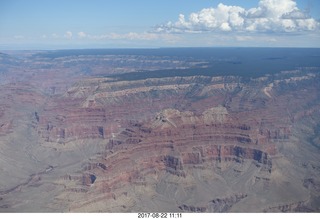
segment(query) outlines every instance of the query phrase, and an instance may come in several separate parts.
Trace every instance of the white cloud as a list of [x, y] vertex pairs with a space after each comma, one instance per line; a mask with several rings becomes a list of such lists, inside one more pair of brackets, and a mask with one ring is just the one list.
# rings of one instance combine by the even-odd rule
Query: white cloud
[[302, 12], [303, 11], [298, 10], [294, 10], [288, 13], [284, 14], [283, 14], [281, 18], [284, 19], [307, 19], [310, 17], [307, 14]]
[[84, 32], [78, 32], [78, 37], [81, 38], [86, 38], [87, 36], [88, 35]]
[[232, 30], [229, 24], [230, 23], [225, 22], [221, 24], [220, 29], [223, 31], [231, 31]]
[[247, 10], [239, 6], [229, 6], [221, 3], [215, 8], [205, 8], [198, 12], [190, 14], [187, 19], [184, 14], [179, 15], [178, 21], [174, 22], [169, 22], [165, 24], [157, 26], [154, 31], [162, 33], [195, 33], [219, 31], [222, 32], [236, 31], [241, 32], [290, 32], [313, 31], [317, 30], [320, 27], [319, 22], [312, 18], [305, 12], [300, 10], [294, 0], [260, 0], [259, 5], [256, 7]]
[[291, 12], [298, 9], [296, 5], [296, 2], [292, 0], [260, 0], [258, 9], [256, 10], [262, 11], [262, 13], [264, 17], [273, 18], [280, 18], [283, 14]]
[[64, 36], [64, 37], [68, 39], [72, 39], [73, 34], [72, 33], [71, 31], [67, 31]]

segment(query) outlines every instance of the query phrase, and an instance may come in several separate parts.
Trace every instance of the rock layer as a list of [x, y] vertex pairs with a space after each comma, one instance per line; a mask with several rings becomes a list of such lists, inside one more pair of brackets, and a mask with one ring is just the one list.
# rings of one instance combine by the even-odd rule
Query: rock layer
[[[148, 61], [147, 57], [119, 56], [100, 57], [96, 66], [86, 70], [84, 75], [78, 75], [93, 56], [45, 59], [38, 58], [36, 62], [21, 64], [26, 70], [21, 78], [0, 75], [5, 79], [0, 89], [0, 167], [1, 171], [0, 194], [0, 211], [115, 212], [153, 211], [176, 212], [272, 212], [319, 211], [319, 191], [320, 173], [318, 135], [320, 120], [320, 77], [313, 69], [302, 69], [252, 78], [236, 76], [178, 76], [133, 79], [128, 76], [109, 77], [100, 72], [109, 62], [109, 75], [140, 70], [132, 68], [137, 61], [152, 70], [165, 68], [155, 57]], [[120, 69], [112, 68], [112, 58], [118, 64], [124, 57], [129, 61]], [[188, 64], [182, 61], [168, 61], [167, 66], [179, 68]], [[42, 67], [33, 73], [35, 63]], [[95, 77], [100, 74], [106, 77]], [[197, 61], [188, 65], [193, 66]]]

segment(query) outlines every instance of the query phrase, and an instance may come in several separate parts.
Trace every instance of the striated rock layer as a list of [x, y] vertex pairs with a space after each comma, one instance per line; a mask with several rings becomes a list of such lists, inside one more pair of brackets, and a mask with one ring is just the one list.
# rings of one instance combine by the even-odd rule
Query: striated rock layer
[[[74, 82], [61, 80], [62, 71], [52, 83], [49, 79], [54, 75], [53, 70], [40, 71], [34, 74], [29, 67], [24, 78], [14, 78], [15, 82], [2, 84], [0, 95], [0, 175], [0, 212], [133, 212], [137, 211], [170, 212], [320, 212], [320, 192], [319, 132], [320, 116], [320, 76], [315, 70], [301, 69], [253, 78], [234, 76], [179, 76], [126, 80], [120, 77], [79, 77], [73, 70], [80, 70], [85, 65], [76, 58], [54, 59], [52, 64], [46, 59], [38, 62], [62, 70], [67, 64], [68, 75], [73, 77]], [[149, 65], [151, 70], [162, 66], [156, 59], [149, 63], [146, 57], [125, 57]], [[133, 70], [134, 63], [129, 62], [127, 68], [115, 70], [112, 74]], [[167, 62], [168, 66], [184, 67], [184, 62]], [[52, 89], [40, 84], [43, 80], [50, 85], [59, 85]], [[114, 56], [100, 58], [99, 63], [106, 59], [111, 63]], [[98, 66], [92, 69], [97, 76], [102, 68]], [[82, 61], [93, 60], [92, 56], [84, 57]], [[74, 69], [70, 63], [77, 64]]]
[[[104, 150], [91, 158], [78, 173], [71, 173], [60, 177], [59, 182], [67, 186], [55, 199], [56, 203], [69, 203], [66, 211], [105, 211], [109, 212], [136, 211], [222, 212], [319, 211], [317, 185], [314, 180], [319, 180], [319, 156], [318, 149], [309, 143], [304, 131], [299, 130], [304, 122], [312, 117], [315, 123], [319, 122], [319, 91], [318, 76], [311, 74], [302, 77], [290, 76], [283, 80], [276, 80], [270, 89], [264, 87], [270, 87], [270, 78], [257, 78], [248, 83], [242, 83], [240, 78], [234, 77], [224, 78], [194, 77], [163, 79], [130, 82], [98, 81], [93, 95], [89, 93], [81, 98], [71, 97], [82, 87], [72, 88], [73, 92], [66, 95], [82, 106], [81, 110], [66, 111], [59, 109], [53, 114], [49, 107], [43, 112], [44, 118], [39, 120], [38, 128], [41, 138], [66, 144], [74, 139], [97, 138], [105, 142]], [[46, 128], [51, 114], [60, 116], [65, 113], [64, 119], [50, 121], [53, 128]], [[78, 121], [83, 121], [74, 129], [70, 128]], [[62, 133], [57, 132], [62, 126], [66, 130]], [[313, 127], [311, 122], [307, 128]]]

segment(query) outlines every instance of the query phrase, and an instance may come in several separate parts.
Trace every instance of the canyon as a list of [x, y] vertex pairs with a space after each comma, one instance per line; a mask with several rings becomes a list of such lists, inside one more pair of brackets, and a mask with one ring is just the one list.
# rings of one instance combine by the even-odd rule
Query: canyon
[[[83, 50], [81, 56], [71, 51], [63, 53], [28, 52], [0, 54], [0, 205], [0, 212], [320, 212], [320, 148], [319, 135], [320, 113], [320, 67], [313, 63], [303, 63], [290, 69], [254, 74], [242, 73], [215, 73], [214, 66], [220, 71], [220, 65], [225, 65], [230, 69], [245, 69], [243, 60], [230, 53], [231, 60], [214, 54], [209, 58], [193, 55], [186, 56], [165, 54], [144, 55], [139, 51], [113, 54]], [[283, 62], [296, 58], [289, 55]], [[274, 59], [275, 67], [282, 60]], [[314, 60], [318, 61], [318, 56], [313, 55]], [[267, 64], [263, 56], [261, 63]]]

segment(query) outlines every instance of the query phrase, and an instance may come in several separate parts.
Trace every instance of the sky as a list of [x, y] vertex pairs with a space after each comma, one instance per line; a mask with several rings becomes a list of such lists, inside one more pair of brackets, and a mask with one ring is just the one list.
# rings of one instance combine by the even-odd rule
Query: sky
[[53, 0], [0, 0], [0, 50], [17, 49], [48, 49], [103, 48], [147, 48], [170, 47], [316, 47], [320, 47], [320, 0], [314, 0], [166, 0]]

